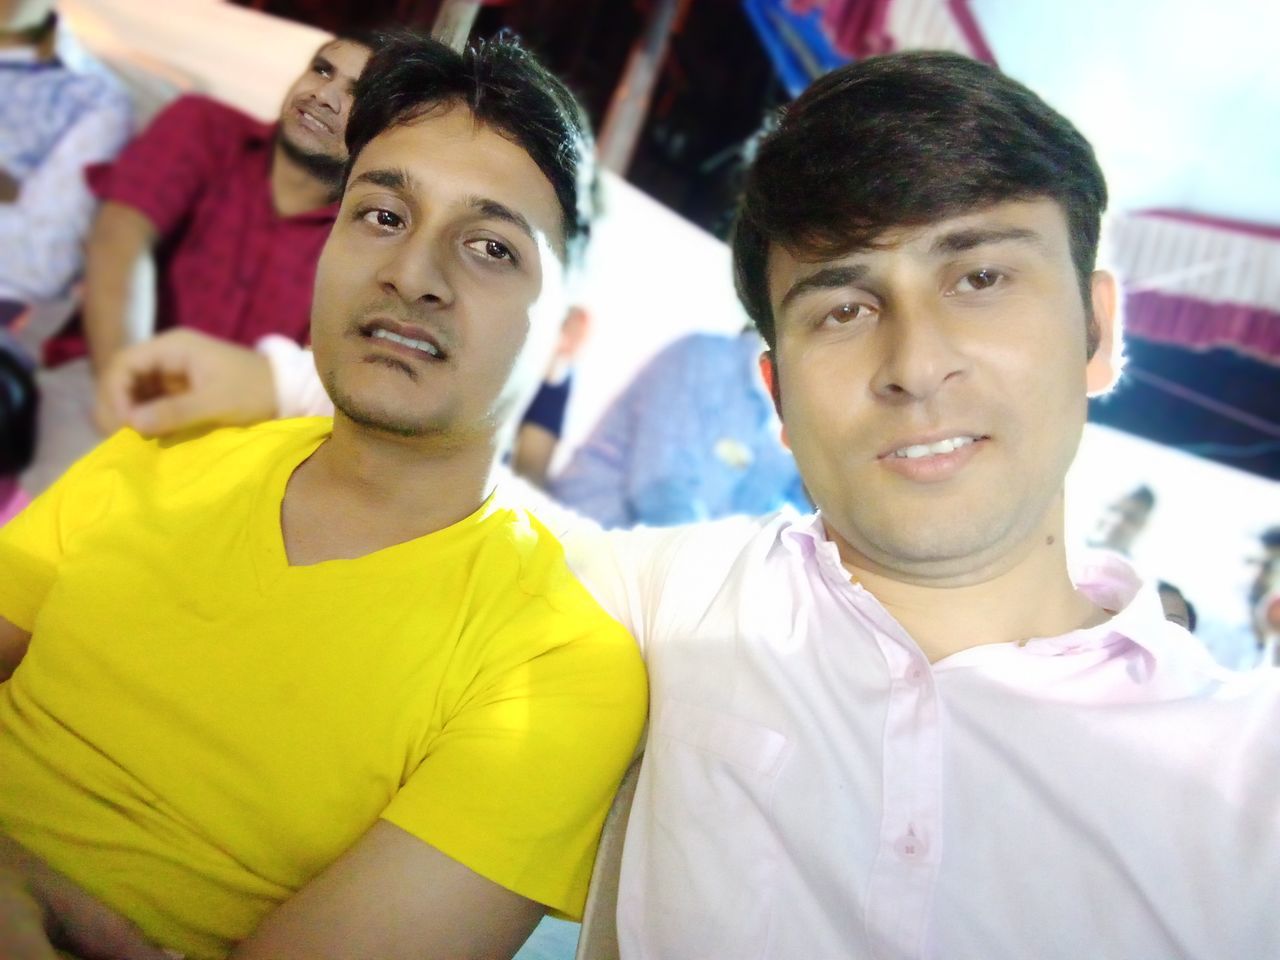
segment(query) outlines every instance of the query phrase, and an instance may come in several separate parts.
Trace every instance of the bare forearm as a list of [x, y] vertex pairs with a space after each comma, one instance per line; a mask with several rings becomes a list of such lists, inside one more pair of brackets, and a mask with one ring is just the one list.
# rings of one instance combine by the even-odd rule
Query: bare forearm
[[101, 209], [93, 227], [87, 249], [84, 319], [91, 360], [96, 371], [101, 371], [112, 356], [125, 346], [151, 337], [156, 325], [156, 278], [153, 251], [157, 238], [154, 228], [148, 219], [129, 206], [108, 202]]

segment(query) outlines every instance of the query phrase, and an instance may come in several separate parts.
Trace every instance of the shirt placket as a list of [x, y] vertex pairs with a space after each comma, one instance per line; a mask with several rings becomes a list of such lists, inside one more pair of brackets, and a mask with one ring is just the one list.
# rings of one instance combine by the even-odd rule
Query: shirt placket
[[903, 960], [926, 957], [932, 898], [941, 860], [941, 707], [930, 664], [914, 644], [877, 629], [874, 635], [890, 673], [891, 680], [883, 743], [883, 805], [878, 847], [871, 874], [866, 921], [875, 956], [881, 960]]

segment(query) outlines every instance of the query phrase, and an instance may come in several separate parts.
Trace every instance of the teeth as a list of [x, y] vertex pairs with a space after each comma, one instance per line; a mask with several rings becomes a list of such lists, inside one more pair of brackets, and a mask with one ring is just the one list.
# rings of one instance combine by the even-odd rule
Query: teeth
[[899, 458], [919, 458], [932, 455], [945, 454], [973, 443], [973, 438], [968, 436], [962, 436], [940, 440], [931, 444], [923, 444], [911, 445], [894, 451], [893, 456]]
[[385, 339], [426, 353], [434, 357], [440, 357], [440, 351], [430, 342], [408, 338], [382, 328], [373, 330], [371, 337], [378, 339]]

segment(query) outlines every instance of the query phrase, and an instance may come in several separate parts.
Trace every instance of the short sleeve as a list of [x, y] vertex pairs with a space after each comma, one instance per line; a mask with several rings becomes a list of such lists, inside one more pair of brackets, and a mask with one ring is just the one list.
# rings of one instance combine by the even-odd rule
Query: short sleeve
[[0, 528], [0, 615], [21, 629], [31, 632], [44, 601], [56, 579], [58, 566], [75, 536], [90, 527], [110, 510], [118, 463], [145, 442], [133, 431], [125, 430], [106, 441], [67, 471], [58, 481], [24, 508], [15, 518]]
[[580, 918], [602, 825], [621, 778], [633, 756], [643, 725], [648, 694], [637, 645], [617, 624], [601, 615], [595, 628], [505, 672], [486, 689], [476, 694], [446, 723], [427, 756], [382, 814], [386, 819], [492, 881], [571, 918]]
[[91, 189], [100, 200], [126, 204], [146, 216], [162, 236], [172, 231], [196, 203], [207, 183], [222, 170], [239, 143], [244, 142], [246, 117], [205, 97], [183, 96], [158, 114], [145, 131], [126, 147], [114, 163], [88, 166], [84, 173]]

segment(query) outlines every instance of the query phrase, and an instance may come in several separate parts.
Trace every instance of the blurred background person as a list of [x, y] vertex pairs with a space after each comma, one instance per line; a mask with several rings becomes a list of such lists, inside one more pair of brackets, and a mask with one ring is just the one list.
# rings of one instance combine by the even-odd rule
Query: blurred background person
[[1195, 633], [1197, 621], [1195, 607], [1177, 587], [1162, 580], [1157, 583], [1159, 597], [1167, 620], [1184, 627], [1191, 633]]
[[39, 492], [116, 425], [107, 411], [97, 410], [101, 431], [95, 425], [95, 378], [125, 345], [147, 339], [165, 327], [191, 328], [231, 342], [249, 345], [272, 333], [301, 343], [307, 338], [316, 260], [337, 212], [336, 198], [346, 160], [344, 134], [355, 82], [382, 34], [373, 32], [332, 39], [321, 46], [285, 95], [276, 124], [267, 125], [228, 105], [204, 96], [184, 95], [163, 110], [113, 164], [93, 166], [85, 174], [102, 204], [88, 241], [82, 329], [45, 346], [46, 361], [55, 366], [38, 377], [43, 395], [35, 461], [22, 480], [29, 493]]
[[1267, 666], [1280, 666], [1280, 525], [1267, 528], [1259, 537], [1260, 554], [1255, 561], [1257, 567], [1255, 576], [1250, 585], [1248, 599], [1252, 625], [1259, 649], [1259, 664]]
[[736, 335], [695, 334], [676, 341], [648, 363], [609, 408], [562, 472], [553, 478], [548, 489], [555, 498], [606, 527], [663, 526], [733, 515], [767, 513], [789, 504], [807, 512], [810, 507], [792, 457], [782, 441], [780, 424], [757, 365], [764, 344], [752, 329]]
[[1089, 547], [1110, 550], [1127, 557], [1131, 556], [1134, 543], [1147, 527], [1155, 506], [1155, 495], [1150, 487], [1143, 485], [1119, 497], [1105, 508], [1099, 517], [1087, 542]]
[[53, 0], [0, 0], [0, 328], [15, 320], [29, 304], [65, 297], [83, 267], [83, 245], [97, 204], [82, 175], [86, 165], [111, 160], [125, 144], [132, 131], [132, 106], [126, 90], [101, 63], [86, 52], [59, 18]]

